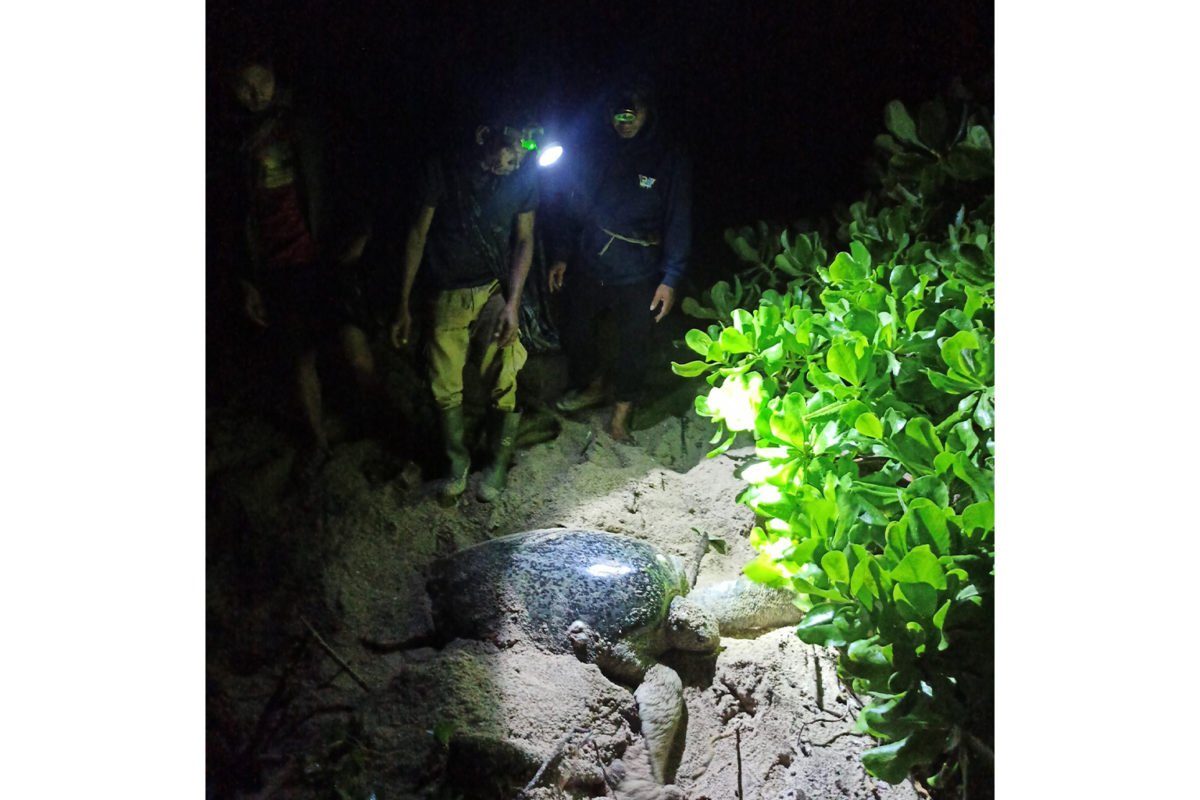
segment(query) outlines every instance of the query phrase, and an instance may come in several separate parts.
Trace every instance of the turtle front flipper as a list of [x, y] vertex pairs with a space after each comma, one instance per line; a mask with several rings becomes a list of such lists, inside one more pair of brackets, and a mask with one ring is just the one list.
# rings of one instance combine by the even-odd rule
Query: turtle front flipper
[[683, 696], [681, 679], [675, 671], [663, 664], [656, 664], [646, 672], [644, 681], [634, 692], [641, 724], [641, 729], [655, 779], [662, 784], [669, 783], [669, 762], [683, 715]]
[[572, 651], [580, 661], [595, 664], [608, 679], [631, 688], [639, 684], [648, 670], [655, 662], [655, 655], [660, 648], [653, 647], [655, 640], [646, 637], [630, 636], [624, 639], [611, 640], [582, 620], [577, 619], [567, 627], [566, 637]]

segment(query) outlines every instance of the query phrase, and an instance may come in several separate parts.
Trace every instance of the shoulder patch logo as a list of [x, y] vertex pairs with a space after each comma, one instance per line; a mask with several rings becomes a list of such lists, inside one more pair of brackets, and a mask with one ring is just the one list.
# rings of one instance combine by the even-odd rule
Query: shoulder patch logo
[[639, 184], [641, 188], [652, 188], [656, 180], [655, 178], [642, 175], [638, 174]]

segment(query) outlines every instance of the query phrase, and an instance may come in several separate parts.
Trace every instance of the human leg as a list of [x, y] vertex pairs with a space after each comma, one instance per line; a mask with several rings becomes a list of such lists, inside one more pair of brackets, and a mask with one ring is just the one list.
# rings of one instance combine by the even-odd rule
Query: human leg
[[360, 435], [371, 436], [381, 436], [386, 439], [393, 439], [397, 429], [377, 370], [374, 356], [366, 332], [353, 323], [343, 323], [337, 333], [343, 357], [349, 367], [356, 385], [355, 408], [356, 423], [360, 430]]
[[504, 306], [504, 297], [498, 291], [488, 298], [476, 323], [478, 334], [476, 340], [481, 351], [480, 370], [483, 385], [488, 389], [491, 402], [488, 423], [488, 441], [491, 459], [481, 478], [478, 496], [484, 502], [494, 502], [504, 489], [520, 423], [520, 414], [516, 409], [517, 375], [527, 360], [527, 353], [519, 337], [506, 347], [499, 347], [493, 335], [498, 317]]
[[438, 293], [433, 305], [433, 327], [429, 348], [429, 372], [431, 386], [440, 417], [445, 450], [450, 466], [448, 478], [441, 492], [443, 501], [453, 501], [465, 491], [470, 468], [469, 452], [464, 439], [463, 390], [463, 371], [470, 345], [470, 328], [475, 315], [472, 307], [470, 290], [451, 290]]
[[561, 328], [563, 349], [568, 358], [569, 391], [555, 403], [556, 409], [565, 414], [603, 405], [608, 395], [608, 384], [603, 367], [597, 332], [599, 322], [608, 309], [610, 290], [578, 269], [568, 283], [564, 284], [564, 317]]
[[614, 289], [614, 305], [617, 328], [616, 336], [617, 350], [622, 362], [622, 369], [616, 371], [614, 382], [614, 407], [610, 425], [610, 433], [617, 441], [629, 441], [632, 410], [635, 404], [640, 398], [644, 381], [649, 344], [654, 331], [653, 317], [649, 309], [650, 301], [657, 286], [656, 279]]

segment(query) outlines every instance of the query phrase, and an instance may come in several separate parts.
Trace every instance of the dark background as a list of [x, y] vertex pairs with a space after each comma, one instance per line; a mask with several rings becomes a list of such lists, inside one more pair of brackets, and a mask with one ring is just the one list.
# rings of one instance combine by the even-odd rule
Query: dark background
[[656, 78], [663, 119], [694, 160], [695, 261], [714, 263], [724, 227], [766, 219], [785, 223], [827, 215], [835, 203], [853, 202], [868, 186], [864, 165], [883, 126], [883, 105], [896, 97], [912, 107], [945, 91], [956, 75], [986, 104], [992, 105], [993, 7], [985, 1], [798, 0], [794, 2], [623, 2], [588, 0], [509, 3], [294, 0], [290, 2], [210, 0], [207, 7], [210, 136], [230, 104], [220, 82], [221, 68], [247, 51], [269, 47], [281, 79], [334, 113], [357, 154], [358, 178], [371, 197], [379, 235], [398, 237], [411, 201], [411, 177], [424, 152], [463, 138], [497, 102], [532, 109], [548, 127], [569, 139], [595, 118], [596, 98], [612, 75], [635, 65]]

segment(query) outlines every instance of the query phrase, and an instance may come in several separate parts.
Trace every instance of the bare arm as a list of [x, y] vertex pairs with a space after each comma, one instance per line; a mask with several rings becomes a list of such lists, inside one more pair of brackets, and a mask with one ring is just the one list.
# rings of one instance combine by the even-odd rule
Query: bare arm
[[423, 255], [426, 241], [435, 210], [433, 206], [423, 206], [407, 234], [404, 252], [404, 271], [401, 298], [391, 333], [392, 343], [397, 347], [407, 344], [411, 333], [411, 321], [410, 306], [411, 294]]
[[512, 270], [507, 301], [496, 335], [501, 347], [509, 346], [515, 339], [519, 330], [519, 311], [523, 289], [531, 267], [533, 248], [534, 210], [516, 215], [516, 240], [513, 247], [512, 258]]

